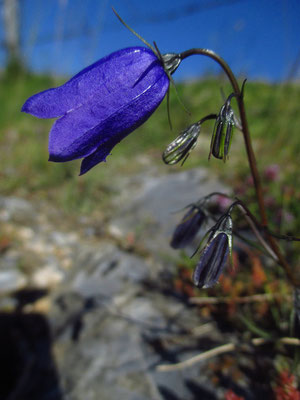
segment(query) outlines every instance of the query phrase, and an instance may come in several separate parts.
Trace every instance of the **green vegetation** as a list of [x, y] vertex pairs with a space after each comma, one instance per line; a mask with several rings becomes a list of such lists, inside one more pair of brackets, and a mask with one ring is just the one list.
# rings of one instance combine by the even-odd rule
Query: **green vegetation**
[[[114, 149], [106, 164], [99, 165], [83, 177], [78, 178], [79, 161], [62, 164], [49, 163], [47, 149], [48, 133], [53, 122], [49, 120], [40, 120], [20, 112], [21, 107], [26, 98], [39, 91], [58, 85], [62, 80], [52, 78], [48, 76], [35, 76], [21, 73], [17, 76], [6, 71], [0, 79], [0, 99], [1, 103], [0, 122], [1, 129], [0, 144], [1, 150], [0, 193], [44, 197], [49, 198], [58, 205], [72, 211], [89, 212], [109, 200], [110, 191], [115, 191], [114, 178], [145, 168], [149, 168], [149, 164], [157, 166], [164, 173], [176, 170], [193, 168], [199, 165], [207, 165], [234, 187], [248, 175], [248, 168], [241, 135], [236, 129], [234, 141], [226, 168], [221, 161], [213, 159], [208, 163], [207, 159], [213, 122], [207, 122], [202, 128], [197, 147], [183, 167], [178, 166], [168, 167], [161, 163], [161, 154], [165, 147], [183, 129], [189, 124], [209, 113], [217, 112], [222, 103], [220, 86], [227, 95], [231, 90], [227, 83], [215, 78], [209, 78], [196, 82], [178, 85], [178, 91], [182, 100], [191, 113], [191, 116], [186, 113], [178, 101], [174, 89], [171, 94], [171, 111], [173, 131], [169, 128], [165, 101], [143, 126], [129, 136]], [[292, 213], [300, 218], [298, 209], [299, 197], [299, 175], [297, 170], [300, 148], [300, 136], [298, 132], [300, 124], [300, 114], [297, 107], [300, 102], [300, 86], [295, 84], [270, 85], [265, 83], [251, 82], [246, 84], [245, 97], [249, 122], [260, 169], [263, 170], [267, 165], [275, 163], [281, 165], [281, 183], [289, 189], [288, 207], [292, 204]], [[282, 187], [276, 189], [274, 184], [273, 196], [282, 196]], [[147, 157], [148, 163], [143, 162]]]
[[[225, 166], [223, 162], [215, 159], [207, 160], [214, 122], [209, 121], [203, 125], [197, 146], [184, 165], [166, 166], [161, 162], [161, 154], [167, 145], [187, 126], [209, 113], [217, 113], [222, 104], [220, 86], [228, 96], [231, 90], [228, 84], [221, 79], [209, 78], [196, 82], [178, 85], [177, 89], [184, 104], [191, 111], [191, 116], [184, 111], [173, 89], [171, 95], [171, 111], [173, 131], [169, 128], [165, 101], [141, 128], [131, 134], [114, 149], [107, 163], [99, 164], [84, 176], [78, 177], [80, 160], [62, 164], [48, 162], [47, 144], [49, 131], [53, 122], [49, 120], [40, 120], [20, 112], [21, 106], [30, 95], [57, 85], [63, 81], [45, 76], [34, 76], [21, 73], [17, 76], [6, 72], [0, 79], [0, 99], [1, 103], [0, 120], [1, 131], [0, 138], [1, 163], [0, 176], [0, 195], [13, 195], [47, 201], [71, 214], [90, 214], [100, 210], [109, 213], [114, 211], [109, 206], [111, 195], [117, 191], [122, 177], [130, 174], [146, 172], [154, 166], [162, 174], [205, 165], [230, 186], [257, 215], [257, 208], [242, 137], [236, 129], [229, 159]], [[282, 269], [270, 267], [257, 249], [238, 245], [233, 254], [234, 267], [221, 277], [221, 284], [211, 289], [198, 291], [191, 283], [191, 271], [195, 266], [197, 255], [191, 260], [183, 254], [178, 266], [178, 275], [172, 283], [174, 289], [182, 295], [189, 297], [200, 297], [199, 314], [206, 318], [212, 317], [244, 341], [261, 335], [266, 341], [269, 337], [278, 338], [290, 335], [289, 319], [294, 317], [291, 288]], [[245, 99], [249, 124], [257, 159], [258, 167], [261, 172], [271, 228], [279, 232], [300, 236], [300, 182], [298, 169], [299, 165], [300, 141], [299, 129], [300, 123], [300, 86], [296, 84], [279, 84], [273, 85], [257, 82], [247, 82], [245, 92]], [[296, 375], [300, 373], [292, 365], [293, 353], [281, 348], [275, 343], [272, 357], [277, 371], [291, 371]], [[299, 243], [282, 242], [281, 244], [288, 261], [296, 267], [299, 253]], [[207, 297], [215, 299], [215, 303], [206, 303]], [[265, 354], [270, 358], [268, 347]]]

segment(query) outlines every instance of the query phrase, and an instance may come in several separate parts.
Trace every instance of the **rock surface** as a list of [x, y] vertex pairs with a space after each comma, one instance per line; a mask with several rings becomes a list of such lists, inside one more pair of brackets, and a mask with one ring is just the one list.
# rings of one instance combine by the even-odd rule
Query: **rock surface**
[[[7, 239], [7, 245], [2, 246], [0, 262], [0, 324], [2, 328], [2, 341], [7, 344], [2, 351], [2, 375], [8, 383], [1, 389], [0, 398], [40, 400], [165, 400], [221, 399], [225, 390], [214, 387], [205, 361], [187, 369], [170, 372], [159, 371], [156, 366], [184, 360], [223, 342], [224, 338], [214, 321], [199, 316], [197, 309], [188, 305], [183, 297], [170, 289], [175, 269], [173, 260], [178, 256], [168, 246], [169, 237], [178, 219], [178, 215], [170, 214], [214, 190], [223, 190], [222, 185], [208, 176], [202, 169], [175, 174], [146, 177], [139, 175], [129, 178], [113, 201], [118, 211], [109, 222], [85, 219], [66, 224], [61, 212], [42, 203], [34, 204], [15, 198], [0, 198], [1, 237]], [[106, 235], [97, 236], [97, 224]]]
[[192, 169], [192, 170], [160, 176], [150, 176], [145, 180], [144, 174], [135, 176], [134, 184], [129, 182], [115, 199], [115, 204], [124, 204], [112, 220], [109, 227], [111, 232], [118, 232], [121, 236], [131, 231], [154, 255], [158, 253], [161, 257], [174, 259], [176, 256], [173, 249], [169, 245], [171, 235], [182, 214], [182, 211], [187, 205], [195, 202], [209, 193], [216, 191], [226, 192], [226, 188], [218, 181], [215, 178], [211, 177], [206, 169]]

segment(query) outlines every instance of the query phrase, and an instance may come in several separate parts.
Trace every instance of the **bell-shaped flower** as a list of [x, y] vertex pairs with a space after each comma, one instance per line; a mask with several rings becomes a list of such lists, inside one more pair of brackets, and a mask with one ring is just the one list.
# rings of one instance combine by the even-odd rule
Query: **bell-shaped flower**
[[34, 95], [27, 100], [23, 106], [22, 111], [40, 118], [57, 118], [50, 131], [49, 146], [50, 161], [63, 162], [83, 158], [81, 166], [81, 174], [85, 173], [98, 163], [105, 161], [114, 146], [147, 120], [163, 100], [169, 88], [170, 76], [180, 63], [180, 57], [173, 54], [167, 54], [160, 57], [150, 49], [143, 47], [132, 47], [117, 51], [103, 58], [86, 68], [60, 87], [50, 89]]
[[188, 211], [183, 217], [181, 221], [177, 226], [173, 234], [170, 244], [174, 249], [184, 248], [192, 242], [196, 236], [200, 229], [206, 219], [206, 215], [204, 211], [196, 205], [191, 205]]
[[167, 164], [172, 165], [177, 163], [182, 160], [184, 164], [184, 162], [197, 143], [197, 140], [200, 133], [200, 126], [202, 125], [198, 122], [191, 125], [185, 130], [175, 139], [168, 145], [162, 156], [163, 161]]
[[223, 216], [211, 230], [211, 233], [208, 242], [201, 252], [199, 261], [194, 271], [193, 277], [193, 281], [196, 286], [200, 288], [210, 288], [216, 283], [226, 264], [229, 255], [231, 255], [232, 249], [232, 218], [227, 214]]

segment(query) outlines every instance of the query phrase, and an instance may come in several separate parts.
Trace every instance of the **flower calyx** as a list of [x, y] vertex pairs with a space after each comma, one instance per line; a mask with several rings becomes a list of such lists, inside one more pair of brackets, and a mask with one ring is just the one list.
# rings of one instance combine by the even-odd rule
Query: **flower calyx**
[[163, 64], [165, 72], [171, 75], [176, 71], [179, 66], [181, 62], [181, 58], [180, 54], [172, 53], [168, 53], [161, 55], [161, 60]]

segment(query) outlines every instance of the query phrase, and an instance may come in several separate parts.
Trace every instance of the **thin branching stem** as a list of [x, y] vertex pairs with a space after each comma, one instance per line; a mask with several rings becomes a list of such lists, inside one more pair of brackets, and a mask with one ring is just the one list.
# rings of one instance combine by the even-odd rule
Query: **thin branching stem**
[[233, 88], [237, 101], [239, 109], [242, 127], [242, 130], [246, 147], [251, 173], [252, 174], [258, 202], [260, 212], [261, 220], [262, 225], [267, 226], [267, 219], [265, 207], [261, 182], [259, 174], [257, 169], [255, 157], [251, 142], [242, 94], [238, 83], [232, 71], [229, 66], [219, 55], [212, 51], [207, 49], [194, 48], [186, 51], [180, 54], [182, 60], [192, 55], [202, 55], [207, 56], [211, 58], [217, 62], [222, 68], [226, 74]]
[[292, 284], [297, 287], [300, 286], [300, 282], [295, 277], [290, 267], [282, 253], [277, 243], [268, 231], [268, 224], [265, 204], [260, 176], [257, 167], [256, 160], [251, 141], [248, 125], [243, 97], [243, 93], [242, 93], [236, 78], [229, 66], [219, 55], [208, 49], [194, 48], [181, 53], [180, 56], [182, 60], [193, 55], [201, 55], [209, 57], [218, 63], [222, 68], [226, 74], [233, 88], [234, 93], [235, 93], [240, 115], [242, 130], [250, 169], [254, 184], [259, 209], [261, 224], [264, 228], [267, 241], [278, 259], [278, 263], [285, 269], [287, 276]]
[[[237, 200], [247, 213], [247, 214], [252, 220], [258, 229], [267, 233], [275, 238], [282, 240], [293, 242], [291, 241], [300, 241], [300, 238], [290, 235], [284, 235], [280, 234], [270, 231], [268, 227], [265, 227], [261, 225], [261, 224], [247, 207], [242, 200], [241, 200], [237, 197], [234, 198]], [[207, 199], [214, 196], [220, 196], [233, 200], [233, 196], [227, 194], [222, 192], [213, 192], [208, 195], [204, 197]]]

